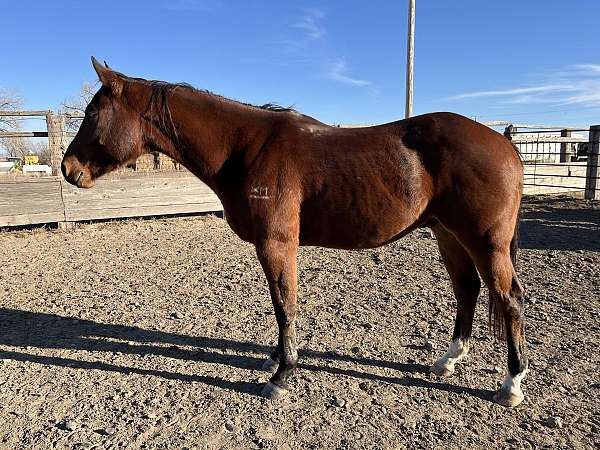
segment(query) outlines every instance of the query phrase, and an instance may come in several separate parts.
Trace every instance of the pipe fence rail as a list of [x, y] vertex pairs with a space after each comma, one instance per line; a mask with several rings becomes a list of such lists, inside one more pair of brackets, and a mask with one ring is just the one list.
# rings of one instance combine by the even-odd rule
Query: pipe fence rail
[[504, 134], [519, 149], [524, 165], [524, 179], [525, 193], [533, 194], [550, 193], [565, 193], [569, 192], [582, 193], [585, 199], [600, 199], [600, 185], [598, 167], [598, 158], [600, 135], [600, 126], [596, 125], [589, 128], [574, 127], [570, 128], [550, 126], [534, 125], [509, 124], [505, 129]]

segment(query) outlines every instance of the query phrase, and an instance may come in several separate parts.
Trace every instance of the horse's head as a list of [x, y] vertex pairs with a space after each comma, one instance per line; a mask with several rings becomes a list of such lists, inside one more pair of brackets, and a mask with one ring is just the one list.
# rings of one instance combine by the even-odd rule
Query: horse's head
[[128, 163], [136, 160], [145, 150], [142, 135], [142, 127], [139, 113], [133, 109], [131, 99], [126, 100], [125, 95], [128, 88], [127, 77], [102, 65], [92, 56], [92, 63], [98, 75], [102, 85], [85, 110], [85, 116], [78, 132], [65, 153], [62, 163], [62, 173], [68, 182], [82, 188], [92, 187], [96, 178]]

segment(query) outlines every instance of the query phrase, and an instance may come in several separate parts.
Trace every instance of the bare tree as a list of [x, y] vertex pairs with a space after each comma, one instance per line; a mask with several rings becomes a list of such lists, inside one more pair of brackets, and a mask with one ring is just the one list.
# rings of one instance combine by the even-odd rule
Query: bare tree
[[[80, 91], [78, 94], [62, 102], [61, 107], [61, 112], [74, 115], [84, 115], [85, 109], [95, 94], [97, 88], [96, 86], [97, 82], [93, 84], [86, 82], [84, 82]], [[81, 119], [73, 118], [67, 116], [66, 124], [67, 130], [76, 131], [79, 127], [81, 123]]]
[[[22, 100], [15, 92], [0, 87], [0, 111], [6, 111], [11, 112], [16, 111], [22, 107]], [[2, 150], [10, 156], [17, 156], [21, 157], [28, 152], [26, 152], [26, 144], [23, 138], [4, 138], [0, 140], [0, 151]], [[0, 116], [0, 132], [13, 131], [18, 131], [20, 128], [20, 118], [15, 116]]]
[[0, 145], [4, 150], [8, 156], [18, 157], [21, 158], [26, 155], [29, 154], [27, 142], [25, 138], [19, 138], [13, 137], [11, 138], [4, 138], [0, 139]]
[[30, 154], [36, 154], [39, 158], [39, 164], [51, 165], [51, 152], [45, 139], [40, 140], [38, 139], [29, 139], [29, 146], [28, 144]]
[[50, 164], [50, 152], [46, 140], [41, 140], [29, 138], [4, 138], [0, 140], [1, 146], [8, 156], [18, 157], [22, 159], [24, 156], [31, 155], [38, 155], [40, 164]]
[[[15, 92], [4, 89], [0, 87], [0, 111], [15, 111], [22, 107], [22, 100]], [[19, 122], [16, 117], [0, 116], [0, 131], [5, 131], [14, 130], [18, 128]]]

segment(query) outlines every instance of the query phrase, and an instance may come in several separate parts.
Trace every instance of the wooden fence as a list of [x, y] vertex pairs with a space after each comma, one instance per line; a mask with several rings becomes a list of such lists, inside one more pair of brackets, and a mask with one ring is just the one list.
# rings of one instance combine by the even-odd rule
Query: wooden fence
[[67, 223], [92, 220], [213, 212], [219, 212], [223, 209], [216, 195], [204, 184], [188, 172], [140, 172], [109, 175], [98, 180], [92, 189], [79, 189], [67, 183], [60, 177], [49, 177], [37, 178], [0, 176], [0, 227], [50, 223]]

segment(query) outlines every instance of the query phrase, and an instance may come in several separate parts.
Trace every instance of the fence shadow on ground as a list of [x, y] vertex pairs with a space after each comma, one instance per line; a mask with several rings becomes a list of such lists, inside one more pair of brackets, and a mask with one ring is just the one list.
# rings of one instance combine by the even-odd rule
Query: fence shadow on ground
[[[192, 336], [144, 329], [137, 327], [102, 323], [57, 315], [4, 308], [0, 308], [0, 345], [20, 348], [13, 350], [0, 350], [0, 358], [47, 365], [153, 376], [186, 382], [196, 382], [251, 395], [258, 395], [261, 386], [257, 383], [232, 381], [200, 374], [193, 375], [149, 368], [119, 365], [98, 360], [90, 361], [54, 356], [38, 355], [19, 351], [23, 348], [56, 349], [116, 353], [141, 356], [153, 355], [182, 360], [212, 363], [250, 370], [258, 369], [272, 350], [268, 345], [199, 336]], [[303, 348], [299, 353], [301, 358], [300, 369], [318, 371], [412, 387], [467, 394], [491, 402], [492, 391], [469, 388], [412, 376], [391, 377], [360, 370], [313, 364], [309, 360], [323, 360], [355, 363], [355, 365], [394, 369], [402, 372], [426, 376], [429, 367], [419, 364], [401, 363], [346, 355], [333, 352], [323, 352]], [[226, 350], [245, 354], [222, 353]], [[193, 350], [180, 347], [194, 347]]]
[[566, 196], [548, 197], [524, 198], [520, 229], [520, 247], [529, 249], [585, 251], [600, 251], [600, 203], [596, 202], [574, 199]]

